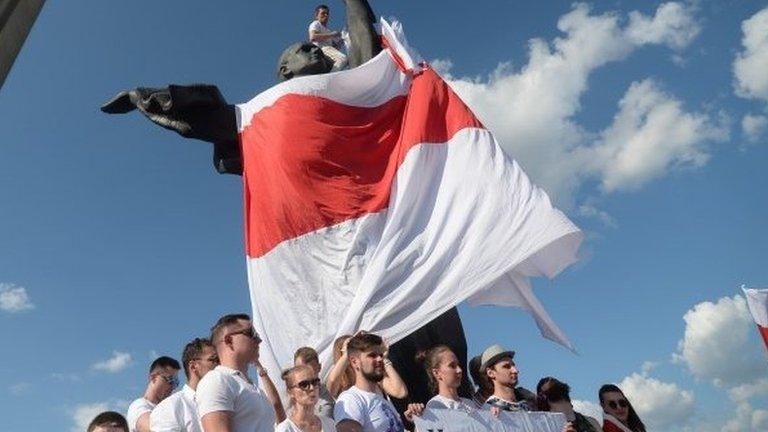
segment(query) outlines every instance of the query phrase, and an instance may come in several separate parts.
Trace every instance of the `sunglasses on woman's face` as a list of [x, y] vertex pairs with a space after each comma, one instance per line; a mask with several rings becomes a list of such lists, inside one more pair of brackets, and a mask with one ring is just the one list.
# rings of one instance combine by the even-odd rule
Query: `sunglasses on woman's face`
[[315, 378], [313, 379], [303, 380], [298, 382], [297, 384], [292, 387], [297, 387], [301, 389], [302, 390], [307, 391], [316, 388], [318, 388], [320, 384], [320, 380], [319, 378]]
[[621, 399], [617, 401], [608, 401], [607, 404], [610, 408], [615, 410], [619, 407], [623, 408], [627, 408], [628, 406], [628, 401], [624, 399]]

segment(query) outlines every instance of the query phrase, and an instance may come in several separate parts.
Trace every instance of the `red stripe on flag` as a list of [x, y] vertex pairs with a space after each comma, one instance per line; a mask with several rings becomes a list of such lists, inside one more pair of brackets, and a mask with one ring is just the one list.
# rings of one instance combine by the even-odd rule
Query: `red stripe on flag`
[[408, 97], [397, 97], [380, 106], [371, 108], [353, 107], [322, 98], [292, 94], [281, 97], [271, 106], [260, 110], [241, 134], [244, 161], [246, 246], [248, 257], [261, 257], [283, 241], [371, 213], [379, 212], [388, 206], [391, 186], [400, 165], [411, 148], [420, 143], [444, 143], [461, 129], [483, 126], [449, 86], [431, 69], [414, 78]]
[[768, 349], [768, 327], [763, 327], [759, 325], [757, 325], [759, 331], [762, 337], [767, 349]]

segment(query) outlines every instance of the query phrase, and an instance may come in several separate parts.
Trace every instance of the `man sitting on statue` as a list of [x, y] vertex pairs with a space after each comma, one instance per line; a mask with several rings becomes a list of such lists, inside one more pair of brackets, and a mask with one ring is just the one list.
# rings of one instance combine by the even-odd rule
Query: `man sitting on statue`
[[344, 44], [340, 31], [332, 31], [327, 26], [330, 19], [330, 11], [328, 5], [320, 4], [315, 9], [315, 19], [308, 27], [309, 41], [321, 48], [322, 52], [334, 61], [333, 72], [345, 68], [348, 64], [346, 55], [341, 52]]

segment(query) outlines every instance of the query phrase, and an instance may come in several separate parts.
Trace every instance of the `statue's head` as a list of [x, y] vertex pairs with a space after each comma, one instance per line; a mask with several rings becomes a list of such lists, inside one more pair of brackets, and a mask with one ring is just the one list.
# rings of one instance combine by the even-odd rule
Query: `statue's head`
[[277, 76], [280, 82], [299, 76], [313, 75], [327, 73], [332, 70], [334, 63], [332, 59], [325, 55], [319, 47], [308, 42], [296, 43], [288, 47], [281, 56], [278, 63]]

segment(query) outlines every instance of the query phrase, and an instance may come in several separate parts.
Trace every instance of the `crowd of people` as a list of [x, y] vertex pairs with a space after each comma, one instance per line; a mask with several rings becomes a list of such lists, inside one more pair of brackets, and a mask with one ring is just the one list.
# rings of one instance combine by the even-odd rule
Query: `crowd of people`
[[[553, 377], [541, 378], [534, 393], [518, 385], [519, 371], [514, 361], [515, 352], [496, 345], [490, 346], [469, 362], [468, 368], [476, 389], [471, 398], [459, 396], [465, 367], [450, 347], [441, 344], [419, 353], [415, 360], [423, 365], [433, 397], [424, 403], [410, 403], [402, 414], [397, 411], [391, 400], [408, 398], [408, 383], [404, 382], [388, 357], [388, 346], [380, 336], [362, 331], [338, 338], [334, 346], [334, 363], [324, 382], [320, 379], [321, 365], [316, 350], [310, 347], [297, 348], [293, 365], [281, 374], [287, 394], [285, 407], [272, 378], [259, 363], [260, 339], [247, 314], [234, 314], [221, 317], [212, 328], [209, 338], [196, 338], [185, 345], [180, 362], [164, 355], [151, 363], [145, 393], [130, 404], [125, 417], [115, 412], [105, 412], [95, 416], [86, 432], [332, 432], [401, 432], [414, 429], [412, 421], [428, 409], [458, 410], [467, 413], [486, 411], [497, 418], [501, 412], [542, 411], [562, 413], [567, 420], [563, 432], [645, 432], [645, 427], [621, 389], [611, 383], [599, 389], [600, 404], [604, 412], [602, 427], [595, 419], [574, 411], [568, 385]], [[177, 391], [179, 384], [178, 375], [182, 368], [187, 382]], [[248, 375], [251, 364], [259, 378]]]

